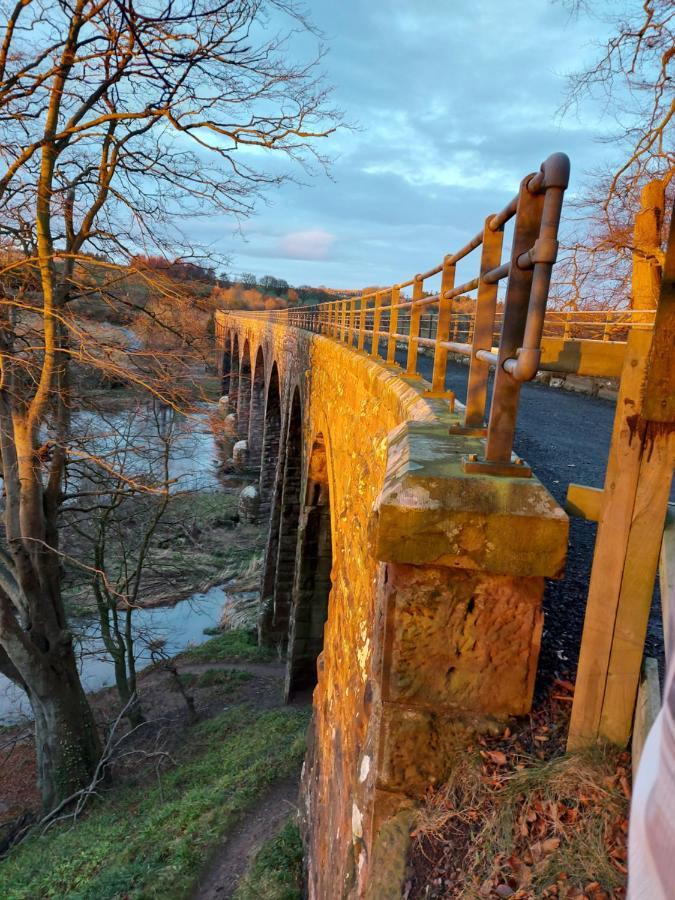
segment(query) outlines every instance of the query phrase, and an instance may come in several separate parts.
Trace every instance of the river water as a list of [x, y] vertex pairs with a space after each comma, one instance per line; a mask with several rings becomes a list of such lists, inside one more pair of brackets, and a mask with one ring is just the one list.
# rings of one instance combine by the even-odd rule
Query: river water
[[[139, 670], [151, 662], [147, 641], [164, 640], [164, 653], [175, 655], [190, 645], [196, 645], [207, 639], [203, 631], [217, 625], [226, 597], [223, 585], [210, 588], [206, 593], [196, 593], [174, 605], [135, 610], [132, 619], [138, 657], [137, 665]], [[216, 470], [217, 452], [213, 435], [204, 412], [188, 418], [176, 419], [171, 426], [177, 430], [171, 446], [170, 476], [174, 481], [174, 490], [223, 490]], [[150, 408], [101, 417], [88, 413], [78, 414], [76, 423], [80, 434], [87, 434], [87, 446], [99, 455], [123, 465], [127, 473], [141, 470], [134, 464], [133, 451], [121, 460], [119, 448], [123, 439], [133, 446], [143, 446], [144, 458], [156, 439]], [[113, 663], [104, 650], [97, 619], [76, 619], [70, 624], [76, 636], [76, 648], [83, 685], [88, 692], [115, 684]], [[30, 715], [30, 706], [23, 691], [0, 674], [0, 725], [12, 724]]]
[[[217, 625], [226, 597], [223, 585], [213, 587], [205, 593], [197, 593], [173, 606], [136, 610], [131, 620], [136, 641], [137, 667], [141, 669], [152, 662], [146, 645], [148, 640], [164, 640], [163, 651], [171, 657], [189, 646], [199, 644], [208, 639], [203, 630]], [[106, 654], [100, 635], [98, 623], [94, 618], [90, 620], [81, 619], [72, 625], [77, 632], [75, 645], [78, 658], [81, 679], [86, 692], [94, 691], [114, 684], [114, 669], [110, 657]], [[0, 724], [5, 725], [14, 723], [30, 715], [30, 706], [23, 691], [0, 674]]]

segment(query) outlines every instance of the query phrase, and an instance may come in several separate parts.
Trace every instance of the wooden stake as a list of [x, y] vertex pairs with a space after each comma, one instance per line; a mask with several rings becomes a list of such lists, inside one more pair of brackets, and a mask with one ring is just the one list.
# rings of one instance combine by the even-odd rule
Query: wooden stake
[[598, 737], [615, 624], [642, 454], [642, 445], [634, 430], [639, 415], [642, 390], [646, 376], [647, 361], [652, 335], [648, 332], [632, 331], [629, 337], [617, 404], [606, 474], [602, 507], [595, 547], [568, 740], [568, 750], [594, 742]]

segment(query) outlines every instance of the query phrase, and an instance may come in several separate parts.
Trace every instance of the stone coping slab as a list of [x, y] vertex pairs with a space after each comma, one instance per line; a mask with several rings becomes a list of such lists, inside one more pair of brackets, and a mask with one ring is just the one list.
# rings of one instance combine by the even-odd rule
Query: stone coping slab
[[536, 477], [522, 478], [464, 473], [461, 459], [472, 452], [481, 456], [485, 446], [481, 437], [450, 434], [447, 423], [429, 423], [409, 421], [394, 429], [388, 436], [387, 463], [384, 485], [376, 501], [373, 522], [376, 555], [381, 561], [471, 569], [492, 573], [525, 576], [562, 577], [566, 554], [569, 522], [566, 514]]

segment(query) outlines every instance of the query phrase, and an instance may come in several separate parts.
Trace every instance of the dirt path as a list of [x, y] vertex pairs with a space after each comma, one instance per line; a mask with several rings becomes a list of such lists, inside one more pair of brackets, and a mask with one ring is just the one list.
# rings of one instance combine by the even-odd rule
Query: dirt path
[[287, 818], [297, 807], [300, 771], [296, 775], [276, 782], [251, 810], [227, 838], [209, 867], [202, 876], [193, 896], [193, 900], [227, 900], [231, 898], [252, 857], [262, 844], [276, 833]]

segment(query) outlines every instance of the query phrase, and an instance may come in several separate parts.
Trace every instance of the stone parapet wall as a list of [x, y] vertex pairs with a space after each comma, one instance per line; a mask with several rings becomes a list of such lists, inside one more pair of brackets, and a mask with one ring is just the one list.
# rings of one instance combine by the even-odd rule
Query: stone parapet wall
[[[444, 400], [423, 396], [428, 386], [333, 340], [254, 317], [218, 314], [218, 333], [255, 359], [262, 348], [266, 399], [276, 364], [281, 402], [281, 425], [269, 425], [280, 431], [278, 460], [264, 434], [260, 494], [273, 493], [265, 512], [272, 522], [264, 589], [269, 595], [278, 572], [287, 592], [292, 568], [288, 692], [295, 670], [306, 672], [307, 655], [320, 639], [320, 628], [307, 605], [326, 593], [328, 554], [332, 559], [327, 607], [301, 799], [308, 864], [308, 888], [312, 898], [399, 897], [411, 808], [430, 784], [446, 776], [471, 733], [494, 726], [502, 718], [529, 710], [541, 636], [543, 579], [560, 575], [565, 559], [568, 519], [537, 480], [463, 474], [461, 456], [479, 451], [479, 438], [449, 434], [459, 418]], [[302, 410], [299, 509], [283, 509], [284, 471], [289, 471], [291, 408], [298, 401]], [[273, 599], [260, 633], [273, 626]], [[275, 487], [269, 488], [271, 464], [275, 464]], [[295, 533], [287, 522], [296, 515]]]

